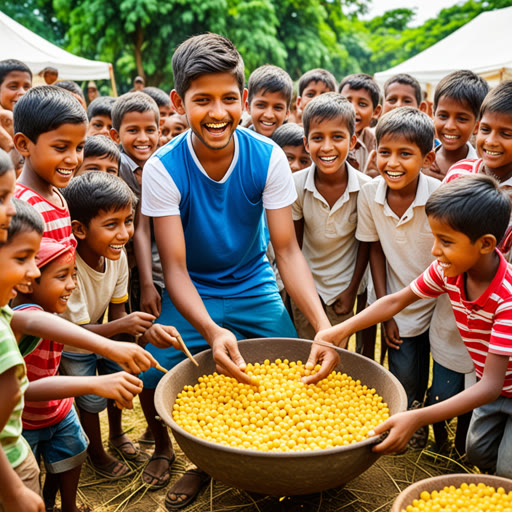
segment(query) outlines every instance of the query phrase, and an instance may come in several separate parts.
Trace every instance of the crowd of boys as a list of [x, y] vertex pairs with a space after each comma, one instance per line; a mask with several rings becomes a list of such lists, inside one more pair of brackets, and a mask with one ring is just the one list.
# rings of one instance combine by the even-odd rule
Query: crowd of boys
[[[458, 416], [455, 448], [479, 468], [512, 478], [512, 330], [512, 275], [508, 261], [512, 239], [509, 190], [512, 183], [512, 82], [503, 82], [491, 90], [483, 79], [469, 71], [457, 71], [445, 77], [436, 87], [431, 113], [416, 79], [404, 74], [393, 76], [382, 87], [367, 74], [350, 75], [339, 82], [325, 69], [308, 70], [300, 79], [292, 111], [293, 82], [285, 70], [268, 64], [253, 71], [245, 88], [244, 61], [230, 41], [214, 33], [190, 38], [177, 48], [172, 60], [175, 89], [170, 93], [137, 82], [137, 89], [118, 98], [98, 96], [87, 105], [81, 88], [70, 80], [32, 87], [32, 73], [24, 63], [13, 60], [0, 61], [0, 382], [5, 394], [0, 407], [0, 510], [52, 511], [59, 491], [62, 512], [78, 512], [77, 488], [84, 460], [104, 478], [125, 478], [136, 464], [146, 463], [141, 480], [153, 491], [169, 485], [175, 453], [166, 428], [156, 418], [154, 391], [162, 375], [154, 366], [173, 367], [184, 358], [176, 339], [180, 332], [193, 354], [211, 347], [219, 371], [250, 383], [236, 340], [255, 337], [303, 337], [346, 346], [351, 333], [361, 331], [355, 349], [373, 358], [376, 322], [382, 325], [382, 353], [388, 347], [388, 365], [406, 390], [409, 411], [395, 415], [374, 431], [390, 433], [374, 450], [387, 453], [425, 447], [431, 423], [439, 452], [449, 449], [445, 421]], [[194, 499], [209, 476], [193, 467], [165, 495], [167, 509], [183, 508]], [[148, 428], [138, 442], [155, 445], [149, 462], [122, 428], [123, 408], [131, 409], [134, 396], [139, 395]], [[314, 343], [308, 362], [322, 366], [303, 382], [313, 384], [328, 375], [340, 360], [337, 351]], [[102, 442], [99, 413], [107, 409], [109, 452]], [[47, 468], [42, 492], [38, 481], [41, 458]]]

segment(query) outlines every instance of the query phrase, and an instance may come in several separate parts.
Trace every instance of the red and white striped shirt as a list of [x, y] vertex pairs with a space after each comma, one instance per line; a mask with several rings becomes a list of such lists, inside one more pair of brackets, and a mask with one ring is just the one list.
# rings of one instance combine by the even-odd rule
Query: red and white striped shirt
[[482, 164], [482, 159], [466, 159], [458, 162], [451, 166], [446, 175], [442, 183], [447, 183], [462, 176], [464, 176], [478, 173]]
[[33, 206], [43, 217], [45, 224], [45, 230], [44, 235], [60, 242], [69, 243], [76, 247], [77, 243], [72, 233], [70, 213], [65, 201], [61, 194], [57, 192], [60, 196], [64, 206], [60, 207], [53, 204], [36, 192], [22, 184], [16, 183], [15, 196], [21, 200], [25, 201]]
[[450, 299], [458, 329], [474, 364], [477, 377], [481, 378], [483, 374], [487, 353], [509, 356], [509, 362], [501, 395], [512, 398], [512, 266], [508, 264], [500, 252], [496, 251], [500, 259], [499, 267], [493, 280], [485, 292], [476, 301], [469, 301], [465, 299], [464, 274], [454, 277], [446, 278], [437, 261], [433, 262], [425, 272], [410, 285], [413, 292], [421, 298], [432, 298], [447, 292]]
[[[64, 419], [70, 410], [73, 404], [73, 397], [64, 399], [45, 401], [25, 401], [25, 404], [22, 417], [23, 423], [23, 428], [31, 430], [44, 428], [58, 423]], [[28, 380], [31, 382], [43, 378], [57, 375], [62, 353], [63, 345], [51, 340], [43, 339], [34, 351], [24, 357], [27, 373]], [[25, 305], [15, 308], [18, 310], [42, 310], [39, 306], [31, 304], [32, 305]]]

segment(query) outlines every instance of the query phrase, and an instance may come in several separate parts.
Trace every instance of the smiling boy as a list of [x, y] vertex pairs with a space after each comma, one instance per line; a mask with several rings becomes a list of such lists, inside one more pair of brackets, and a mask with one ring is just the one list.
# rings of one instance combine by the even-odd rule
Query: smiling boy
[[[280, 148], [267, 138], [238, 126], [247, 95], [244, 89], [244, 67], [242, 58], [230, 41], [216, 33], [189, 38], [174, 53], [172, 63], [176, 89], [170, 94], [177, 113], [187, 116], [191, 130], [177, 137], [158, 151], [148, 164], [143, 177], [142, 213], [153, 217], [156, 240], [162, 261], [166, 286], [159, 322], [176, 325], [192, 352], [196, 353], [211, 347], [218, 369], [247, 383], [245, 364], [237, 348], [237, 339], [255, 337], [296, 336], [295, 330], [280, 298], [271, 266], [265, 256], [266, 245], [262, 230], [264, 210], [279, 270], [288, 292], [316, 330], [329, 323], [318, 298], [311, 275], [296, 241], [290, 209], [296, 195], [286, 157]], [[155, 420], [154, 389], [162, 375], [148, 371], [144, 374], [145, 390], [141, 399], [146, 417], [155, 439], [155, 452], [143, 475], [143, 481], [153, 488], [161, 488], [168, 484], [174, 453], [166, 429]], [[194, 499], [206, 476], [196, 471], [187, 473], [168, 493], [165, 503], [172, 508], [182, 507]], [[323, 364], [318, 379], [326, 375], [338, 359], [331, 349], [319, 350], [314, 347], [309, 361], [320, 360]], [[161, 365], [170, 369], [182, 359], [177, 352], [166, 350], [156, 350]]]
[[287, 72], [277, 66], [269, 65], [265, 65], [258, 68], [250, 75], [248, 83], [248, 96], [246, 104], [246, 109], [251, 116], [252, 124], [253, 129], [258, 133], [267, 137], [271, 137], [275, 130], [281, 126], [288, 117], [293, 88], [293, 84], [291, 79]]
[[32, 74], [29, 68], [22, 62], [15, 59], [7, 59], [0, 62], [0, 107], [13, 112], [14, 107], [17, 102], [32, 86]]

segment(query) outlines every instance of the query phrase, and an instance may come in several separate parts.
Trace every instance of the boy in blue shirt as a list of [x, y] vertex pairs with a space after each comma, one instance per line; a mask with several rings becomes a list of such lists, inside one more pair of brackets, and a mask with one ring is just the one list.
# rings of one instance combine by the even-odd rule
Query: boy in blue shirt
[[[247, 93], [244, 89], [244, 67], [242, 58], [230, 41], [215, 33], [188, 38], [175, 52], [172, 62], [176, 89], [170, 94], [177, 113], [187, 117], [191, 130], [177, 137], [156, 153], [147, 164], [143, 176], [142, 213], [153, 218], [156, 240], [162, 261], [166, 286], [159, 323], [176, 325], [192, 352], [197, 353], [211, 346], [218, 370], [245, 382], [250, 381], [244, 373], [245, 364], [237, 348], [237, 339], [256, 337], [297, 336], [280, 297], [272, 270], [265, 256], [266, 248], [263, 214], [265, 209], [270, 238], [276, 254], [276, 261], [287, 291], [317, 331], [329, 323], [321, 305], [309, 270], [296, 241], [291, 212], [296, 193], [285, 155], [273, 142], [251, 131], [238, 127]], [[155, 437], [155, 452], [143, 475], [143, 481], [153, 488], [161, 488], [168, 484], [174, 455], [167, 431], [155, 420], [154, 389], [162, 375], [147, 371], [143, 377], [145, 388], [141, 402], [149, 425]], [[166, 504], [171, 508], [182, 507], [194, 499], [205, 476], [194, 469], [175, 485], [167, 495]], [[322, 361], [322, 368], [313, 380], [325, 377], [339, 358], [333, 350], [314, 347], [309, 363]], [[163, 366], [170, 369], [181, 360], [177, 352], [150, 348]]]

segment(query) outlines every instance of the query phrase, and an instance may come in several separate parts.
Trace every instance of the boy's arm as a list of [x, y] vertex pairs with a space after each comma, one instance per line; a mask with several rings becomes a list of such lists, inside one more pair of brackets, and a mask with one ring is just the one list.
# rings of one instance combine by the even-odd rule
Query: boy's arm
[[[380, 242], [372, 242], [370, 250], [370, 264], [373, 281], [377, 299], [384, 297], [387, 293], [386, 286], [386, 259]], [[398, 327], [394, 319], [392, 318], [383, 323], [386, 342], [388, 346], [395, 349], [399, 349], [401, 342]]]
[[370, 243], [366, 242], [359, 242], [358, 250], [356, 260], [353, 276], [349, 285], [337, 298], [333, 305], [335, 312], [339, 315], [345, 315], [353, 310], [355, 301], [361, 280], [368, 265], [369, 257]]
[[[0, 446], [0, 496], [5, 512], [17, 512], [21, 510], [29, 512], [44, 512], [44, 503], [38, 495], [26, 487], [16, 473], [10, 464], [2, 448]], [[0, 432], [4, 429], [13, 410], [21, 397], [21, 392], [18, 379], [16, 376], [16, 367], [11, 367], [0, 375], [0, 389], [2, 389], [2, 398], [0, 401]]]
[[246, 365], [239, 351], [235, 335], [228, 330], [221, 327], [214, 322], [207, 311], [201, 298], [190, 277], [186, 264], [186, 249], [181, 217], [177, 215], [153, 218], [155, 236], [162, 263], [167, 291], [174, 305], [183, 316], [203, 337], [211, 347], [218, 370], [242, 382], [251, 383], [250, 377], [243, 373]]
[[358, 314], [342, 323], [319, 332], [315, 335], [315, 340], [320, 340], [329, 342], [339, 346], [342, 341], [346, 340], [342, 348], [345, 348], [347, 340], [353, 333], [382, 322], [389, 319], [409, 305], [421, 298], [413, 292], [410, 286], [409, 286], [393, 294], [387, 295], [378, 300]]
[[30, 401], [41, 401], [56, 400], [89, 394], [93, 394], [114, 400], [125, 408], [133, 408], [132, 401], [135, 395], [139, 394], [142, 390], [142, 381], [138, 378], [125, 372], [118, 372], [113, 374], [92, 377], [68, 376], [56, 376], [43, 378], [30, 383], [25, 394], [25, 398]]
[[41, 311], [14, 311], [11, 322], [11, 326], [15, 334], [20, 333], [41, 337], [82, 349], [101, 355], [118, 363], [126, 371], [137, 374], [142, 372], [157, 364], [156, 360], [147, 352], [140, 347], [133, 343], [112, 341], [80, 327], [55, 315]]
[[496, 400], [500, 395], [503, 385], [509, 360], [508, 356], [489, 353], [487, 356], [482, 379], [474, 385], [458, 394], [442, 402], [423, 408], [394, 415], [374, 429], [374, 434], [379, 435], [389, 430], [389, 434], [386, 439], [374, 447], [373, 451], [385, 454], [401, 451], [417, 429], [424, 425], [434, 424], [469, 412], [478, 407]]
[[[275, 251], [276, 263], [286, 289], [292, 299], [316, 331], [330, 327], [330, 323], [321, 304], [309, 267], [297, 243], [291, 212], [291, 206], [273, 210], [266, 210], [270, 238]], [[319, 372], [307, 379], [308, 383], [316, 382], [326, 377], [339, 362], [339, 357], [335, 350], [314, 344], [307, 363], [315, 365], [317, 361], [321, 362], [322, 366]]]
[[140, 213], [140, 204], [137, 208], [136, 228], [133, 239], [134, 254], [138, 270], [140, 283], [140, 307], [142, 311], [146, 312], [158, 317], [161, 311], [161, 298], [153, 282], [152, 267], [152, 262], [150, 218]]

